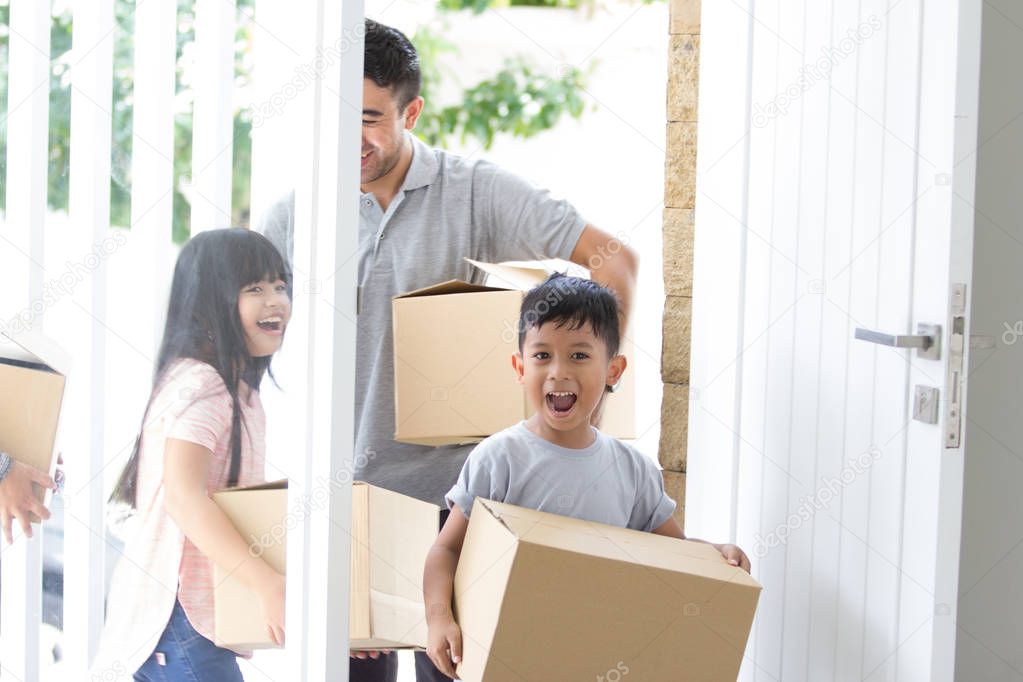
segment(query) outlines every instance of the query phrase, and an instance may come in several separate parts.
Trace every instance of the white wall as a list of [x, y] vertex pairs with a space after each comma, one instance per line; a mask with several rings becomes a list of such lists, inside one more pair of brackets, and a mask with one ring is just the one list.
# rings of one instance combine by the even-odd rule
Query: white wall
[[992, 349], [974, 349], [971, 357], [968, 417], [965, 426], [966, 443], [965, 478], [957, 642], [956, 679], [972, 682], [1023, 680], [1023, 651], [1018, 647], [1023, 626], [1023, 592], [1018, 583], [1023, 572], [1023, 507], [1018, 503], [1023, 476], [1023, 423], [1018, 385], [1023, 367], [1023, 334], [1016, 335], [1017, 324], [1023, 333], [1023, 277], [1019, 276], [1023, 255], [1023, 194], [1019, 191], [1023, 181], [1023, 89], [1019, 85], [1019, 66], [1023, 58], [1023, 7], [1010, 0], [992, 0], [984, 5], [976, 205], [972, 310], [972, 334], [994, 336], [997, 346]]

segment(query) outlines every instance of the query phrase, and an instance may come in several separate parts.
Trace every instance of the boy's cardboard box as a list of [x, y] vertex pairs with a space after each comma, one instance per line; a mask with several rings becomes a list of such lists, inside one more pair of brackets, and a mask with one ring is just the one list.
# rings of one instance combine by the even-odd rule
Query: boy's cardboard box
[[553, 680], [633, 679], [645, 682], [722, 681], [736, 680], [761, 588], [745, 571], [729, 565], [713, 546], [579, 520], [485, 500], [476, 499], [455, 577], [455, 614], [463, 635], [463, 658], [456, 671], [463, 682], [549, 682]]
[[[357, 481], [353, 486], [351, 570], [350, 649], [367, 649], [425, 648], [427, 632], [422, 592], [422, 574], [427, 554], [437, 536], [439, 524], [439, 508], [435, 505]], [[288, 517], [287, 480], [260, 485], [226, 490], [212, 494], [213, 498], [250, 545], [253, 556], [260, 556], [279, 572], [285, 572], [287, 526], [294, 526], [297, 519]], [[217, 565], [215, 571], [215, 638], [218, 645], [238, 649], [258, 649], [272, 647], [253, 594]]]
[[[17, 332], [0, 332], [0, 442], [0, 451], [6, 452], [17, 461], [53, 475], [56, 467], [56, 440], [67, 375], [70, 367], [69, 357], [55, 342], [33, 331], [24, 330]], [[49, 492], [36, 485], [36, 494], [41, 503], [47, 504]]]
[[[442, 445], [475, 442], [527, 418], [532, 412], [521, 386], [515, 382], [510, 358], [518, 349], [518, 321], [524, 293], [544, 280], [552, 272], [539, 264], [491, 264], [465, 259], [489, 275], [487, 287], [455, 279], [393, 298], [395, 408], [395, 440], [430, 445]], [[635, 391], [632, 372], [627, 370], [617, 391], [607, 399], [601, 430], [613, 437], [635, 438]], [[620, 352], [631, 361], [634, 357], [632, 343], [627, 341]]]

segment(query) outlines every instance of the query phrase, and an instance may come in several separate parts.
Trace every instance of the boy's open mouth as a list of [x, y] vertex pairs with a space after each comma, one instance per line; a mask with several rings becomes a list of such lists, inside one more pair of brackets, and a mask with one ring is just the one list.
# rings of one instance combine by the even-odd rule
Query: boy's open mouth
[[276, 332], [281, 331], [283, 324], [283, 318], [279, 316], [272, 316], [258, 321], [257, 324], [262, 330]]
[[576, 394], [571, 392], [548, 392], [546, 395], [546, 401], [550, 409], [556, 414], [564, 414], [569, 412], [573, 407], [577, 399]]

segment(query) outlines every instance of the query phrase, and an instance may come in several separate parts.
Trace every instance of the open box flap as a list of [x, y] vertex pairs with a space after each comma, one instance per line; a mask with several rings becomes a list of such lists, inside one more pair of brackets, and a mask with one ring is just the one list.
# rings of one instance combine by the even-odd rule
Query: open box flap
[[393, 297], [393, 299], [402, 299], [438, 295], [461, 293], [474, 293], [479, 292], [502, 291], [503, 289], [495, 287], [474, 284], [459, 280], [448, 280], [448, 281], [415, 290]]
[[4, 359], [44, 365], [62, 375], [67, 375], [71, 366], [70, 356], [53, 340], [40, 333], [30, 329], [24, 329], [16, 332], [10, 330], [0, 331], [0, 361]]
[[488, 263], [465, 258], [465, 260], [490, 276], [492, 282], [506, 288], [527, 291], [542, 283], [554, 271], [541, 263], [534, 263], [510, 262], [498, 264]]

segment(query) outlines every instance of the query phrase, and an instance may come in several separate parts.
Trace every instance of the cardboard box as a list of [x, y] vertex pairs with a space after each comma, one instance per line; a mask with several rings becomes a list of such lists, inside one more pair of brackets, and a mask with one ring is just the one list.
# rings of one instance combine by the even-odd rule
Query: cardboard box
[[[356, 481], [353, 486], [351, 570], [350, 648], [354, 650], [420, 648], [425, 649], [427, 632], [422, 590], [422, 575], [426, 556], [438, 534], [439, 508], [435, 505]], [[310, 510], [298, 508], [289, 517], [287, 481], [276, 482], [215, 492], [212, 497], [250, 545], [253, 556], [260, 556], [277, 571], [285, 574], [287, 529], [296, 525]], [[253, 595], [226, 571], [215, 565], [215, 640], [218, 645], [236, 649], [259, 649], [272, 647]]]
[[455, 613], [463, 634], [463, 660], [456, 669], [462, 682], [549, 682], [553, 680], [639, 680], [643, 682], [719, 681], [736, 680], [761, 588], [745, 571], [729, 565], [713, 546], [564, 517], [485, 500], [476, 499], [455, 577]]
[[[522, 265], [485, 263], [465, 259], [488, 274], [488, 286], [453, 280], [400, 295], [393, 299], [395, 395], [395, 441], [431, 445], [473, 443], [529, 417], [533, 411], [520, 384], [516, 384], [510, 357], [518, 351], [518, 321], [524, 293], [543, 281], [552, 271], [535, 263]], [[600, 430], [617, 438], [635, 438], [635, 406], [634, 367], [628, 368], [617, 391], [608, 398]], [[634, 356], [631, 342], [626, 342], [620, 352], [631, 361]]]
[[[0, 451], [6, 452], [17, 461], [54, 475], [56, 467], [56, 441], [67, 376], [70, 366], [68, 355], [54, 342], [41, 334], [30, 331], [0, 332], [0, 435]], [[51, 492], [35, 485], [37, 498], [48, 505]]]

